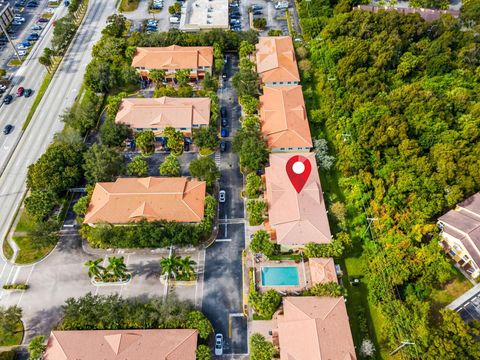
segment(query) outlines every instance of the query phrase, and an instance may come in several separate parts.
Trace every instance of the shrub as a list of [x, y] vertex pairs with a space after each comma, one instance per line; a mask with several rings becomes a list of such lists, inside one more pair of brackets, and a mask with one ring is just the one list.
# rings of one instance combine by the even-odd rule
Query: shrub
[[196, 360], [210, 360], [211, 358], [211, 349], [207, 346], [202, 344], [200, 345], [199, 345], [196, 351]]
[[3, 284], [3, 289], [10, 290], [26, 290], [30, 287], [29, 286], [28, 284], [5, 284], [4, 286]]
[[275, 346], [270, 342], [266, 341], [265, 337], [258, 333], [254, 333], [250, 338], [250, 360], [271, 360], [277, 357], [277, 352]]
[[148, 175], [148, 165], [146, 161], [141, 157], [143, 156], [137, 156], [132, 159], [132, 160], [127, 166], [127, 172], [129, 175], [143, 177]]
[[249, 224], [252, 226], [257, 226], [262, 224], [264, 220], [265, 214], [267, 207], [267, 205], [265, 201], [257, 200], [249, 200], [246, 205], [246, 207], [248, 214]]
[[263, 230], [258, 230], [253, 236], [250, 243], [250, 250], [255, 253], [261, 253], [268, 257], [274, 254], [275, 250], [275, 244], [270, 240], [270, 236], [267, 231]]
[[174, 154], [170, 154], [165, 158], [164, 162], [160, 165], [159, 170], [160, 174], [165, 176], [176, 177], [180, 176], [180, 172], [181, 168], [180, 163], [176, 156]]
[[262, 30], [266, 27], [267, 23], [267, 20], [264, 18], [257, 18], [253, 20], [253, 24], [256, 29], [258, 29]]
[[261, 177], [257, 175], [254, 173], [249, 173], [246, 177], [246, 194], [248, 198], [258, 198], [261, 193], [263, 189], [263, 183]]
[[143, 156], [147, 157], [153, 154], [155, 149], [154, 143], [155, 137], [153, 131], [149, 130], [144, 130], [146, 131], [140, 131], [135, 134], [136, 144]]
[[271, 289], [264, 293], [254, 292], [250, 292], [248, 299], [248, 302], [254, 311], [258, 314], [266, 318], [271, 318], [280, 305], [282, 298], [280, 294], [276, 290]]
[[339, 240], [333, 240], [332, 242], [324, 244], [309, 243], [305, 246], [304, 253], [307, 257], [311, 257], [315, 258], [322, 257], [335, 257], [337, 258], [342, 256], [344, 249], [343, 243]]
[[332, 282], [325, 283], [318, 283], [313, 286], [309, 289], [305, 291], [303, 295], [310, 296], [319, 296], [336, 297], [345, 296], [346, 292], [345, 288], [336, 282]]

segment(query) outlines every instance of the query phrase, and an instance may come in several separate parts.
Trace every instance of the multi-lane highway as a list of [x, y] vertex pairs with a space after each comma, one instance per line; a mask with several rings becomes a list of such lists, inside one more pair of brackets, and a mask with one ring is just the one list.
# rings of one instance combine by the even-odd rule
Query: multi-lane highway
[[[62, 129], [63, 125], [59, 119], [64, 110], [72, 105], [82, 84], [85, 69], [91, 58], [91, 51], [93, 44], [99, 40], [107, 17], [115, 12], [115, 1], [109, 0], [90, 0], [86, 16], [69, 50], [38, 107], [28, 127], [18, 142], [0, 178], [0, 245], [4, 241], [26, 189], [25, 183], [28, 166], [39, 158], [53, 138], [54, 134]], [[42, 42], [16, 75], [16, 79], [25, 87], [37, 88], [46, 70], [38, 64], [38, 57], [51, 36], [51, 32], [46, 31]], [[6, 122], [14, 124], [16, 128], [13, 134], [20, 133], [21, 126], [29, 110], [30, 99], [18, 98], [8, 106], [3, 105], [0, 109], [0, 124], [3, 128]], [[18, 269], [4, 260], [2, 255], [0, 262], [0, 287], [4, 284], [11, 281]], [[12, 141], [2, 139], [0, 150], [2, 162], [7, 158], [8, 147], [14, 144], [16, 135], [11, 135]]]

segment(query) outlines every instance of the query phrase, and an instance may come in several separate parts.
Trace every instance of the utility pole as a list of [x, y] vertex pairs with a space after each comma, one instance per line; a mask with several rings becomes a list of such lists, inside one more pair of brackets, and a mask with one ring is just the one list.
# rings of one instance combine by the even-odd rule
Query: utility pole
[[393, 355], [404, 347], [404, 346], [409, 345], [415, 345], [415, 343], [413, 342], [406, 341], [402, 341], [400, 346], [398, 347], [389, 354], [391, 356]]

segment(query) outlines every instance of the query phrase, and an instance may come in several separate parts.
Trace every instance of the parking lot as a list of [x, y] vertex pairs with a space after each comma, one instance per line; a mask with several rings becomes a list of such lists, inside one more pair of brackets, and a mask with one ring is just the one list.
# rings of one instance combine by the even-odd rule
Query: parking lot
[[[64, 5], [61, 1], [59, 7], [51, 7], [47, 0], [13, 0], [9, 2], [15, 14], [15, 19], [8, 30], [10, 38], [14, 43], [23, 59], [27, 55], [29, 51], [42, 34], [42, 32], [49, 22], [49, 18]], [[0, 35], [0, 59], [1, 67], [7, 70], [7, 72], [15, 69], [15, 66], [8, 66], [9, 61], [16, 58], [15, 54], [5, 35]], [[38, 21], [41, 17], [43, 22]], [[25, 42], [22, 47], [21, 42]]]

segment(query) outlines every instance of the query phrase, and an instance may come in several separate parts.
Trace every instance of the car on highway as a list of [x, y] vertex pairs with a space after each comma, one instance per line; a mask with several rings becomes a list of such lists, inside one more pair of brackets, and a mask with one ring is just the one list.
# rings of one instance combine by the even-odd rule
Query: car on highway
[[19, 97], [23, 96], [25, 90], [24, 87], [20, 87], [18, 88], [16, 93], [17, 97]]
[[33, 91], [31, 90], [33, 89], [25, 89], [24, 93], [24, 97], [28, 97], [27, 98], [31, 96]]
[[228, 137], [228, 129], [224, 127], [222, 127], [221, 130], [221, 137]]
[[4, 97], [3, 101], [5, 104], [10, 104], [13, 99], [13, 96], [9, 94], [10, 95], [5, 96], [5, 99]]
[[223, 335], [219, 333], [215, 335], [215, 348], [214, 352], [216, 356], [220, 356], [223, 355]]
[[227, 146], [226, 142], [222, 141], [220, 144], [220, 150], [221, 152], [225, 152], [227, 147]]
[[7, 135], [12, 131], [13, 127], [11, 124], [7, 124], [4, 128], [3, 132], [6, 136]]

